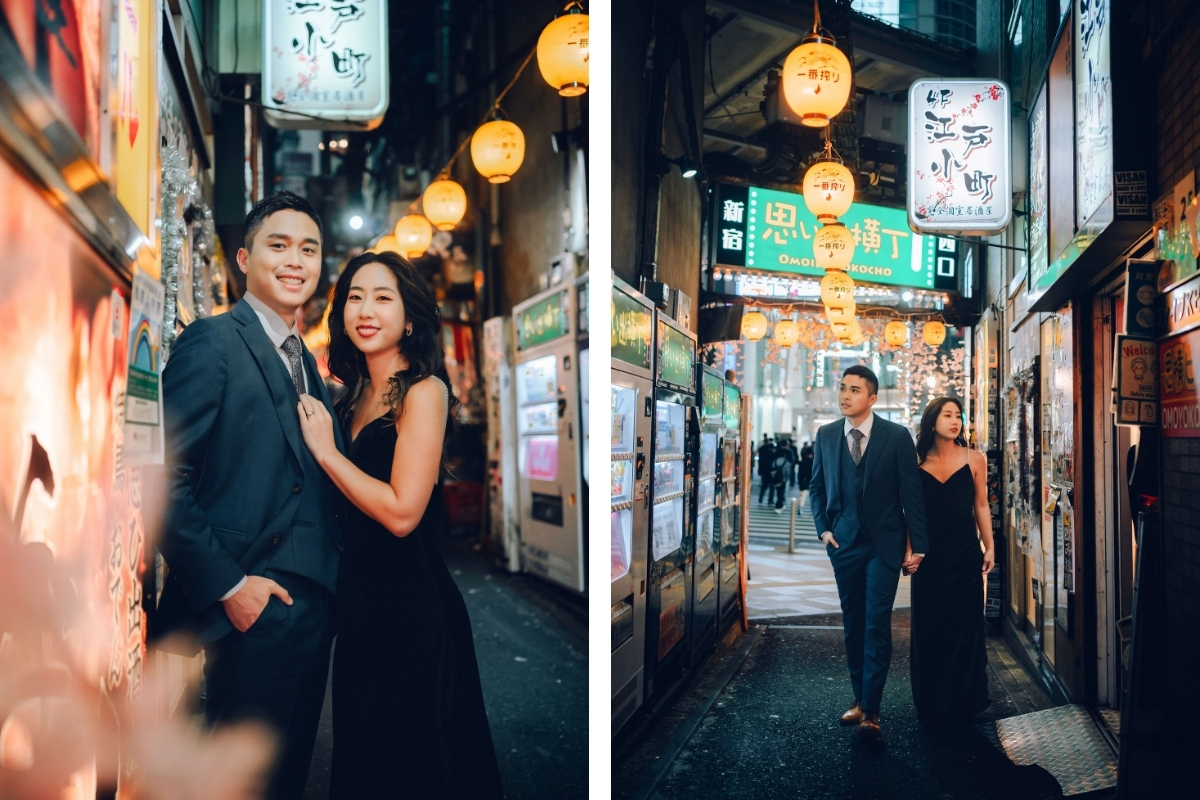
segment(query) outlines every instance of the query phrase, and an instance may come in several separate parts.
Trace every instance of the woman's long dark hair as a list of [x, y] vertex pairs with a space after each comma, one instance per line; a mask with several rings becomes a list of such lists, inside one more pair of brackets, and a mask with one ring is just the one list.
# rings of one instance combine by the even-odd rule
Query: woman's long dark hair
[[369, 379], [365, 356], [354, 344], [345, 329], [344, 312], [353, 279], [358, 270], [372, 263], [382, 264], [394, 274], [403, 304], [407, 323], [412, 325], [412, 333], [402, 336], [397, 349], [408, 359], [409, 367], [391, 376], [384, 398], [396, 419], [402, 415], [407, 394], [413, 385], [430, 376], [440, 379], [447, 387], [449, 410], [446, 426], [447, 437], [452, 430], [458, 399], [449, 391], [450, 383], [445, 364], [441, 335], [441, 323], [435, 299], [418, 270], [410, 262], [395, 253], [386, 251], [381, 253], [367, 252], [350, 260], [333, 289], [332, 306], [328, 319], [330, 342], [328, 349], [328, 365], [331, 374], [345, 386], [346, 390], [334, 405], [340, 419], [346, 419], [361, 396]]
[[933, 447], [935, 440], [935, 426], [944, 406], [948, 403], [953, 403], [957, 408], [963, 426], [955, 440], [955, 444], [967, 448], [967, 442], [963, 434], [965, 430], [965, 421], [962, 421], [963, 411], [963, 406], [960, 400], [954, 397], [944, 396], [935, 399], [928, 404], [921, 418], [916, 443], [916, 447], [919, 463], [924, 463], [929, 451]]

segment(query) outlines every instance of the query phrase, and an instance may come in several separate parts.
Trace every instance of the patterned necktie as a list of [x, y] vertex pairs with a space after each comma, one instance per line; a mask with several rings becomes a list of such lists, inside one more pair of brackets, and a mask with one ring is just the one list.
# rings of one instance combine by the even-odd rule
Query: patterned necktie
[[282, 348], [288, 358], [292, 380], [299, 395], [305, 394], [305, 388], [301, 355], [302, 349], [299, 339], [294, 335], [290, 335], [283, 341]]
[[852, 428], [850, 432], [851, 440], [850, 452], [852, 459], [857, 466], [860, 462], [862, 457], [862, 442], [864, 435], [858, 428]]

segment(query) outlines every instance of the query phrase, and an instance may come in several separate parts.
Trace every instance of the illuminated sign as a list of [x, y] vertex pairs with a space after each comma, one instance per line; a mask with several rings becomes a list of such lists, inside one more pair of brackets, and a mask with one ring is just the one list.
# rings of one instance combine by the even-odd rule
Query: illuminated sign
[[387, 4], [381, 0], [267, 0], [263, 7], [263, 99], [267, 121], [278, 128], [363, 129], [375, 128], [382, 120], [389, 102], [389, 63]]
[[694, 387], [694, 371], [696, 360], [696, 343], [690, 336], [659, 320], [658, 325], [658, 357], [657, 376], [660, 383], [691, 391]]
[[[814, 260], [812, 241], [819, 224], [808, 210], [800, 194], [758, 187], [719, 184], [717, 190], [712, 259], [715, 266], [737, 267], [800, 276], [821, 277], [825, 272]], [[856, 202], [840, 219], [855, 237], [857, 247], [848, 272], [856, 281], [926, 289], [959, 290], [957, 241], [913, 234], [903, 209]]]
[[731, 384], [726, 384], [724, 388], [724, 425], [727, 430], [733, 431], [737, 431], [740, 425], [740, 406], [741, 392], [737, 387]]
[[569, 324], [567, 316], [569, 304], [566, 288], [524, 309], [516, 315], [515, 324], [517, 335], [517, 350], [523, 350], [549, 342], [567, 333]]
[[721, 378], [705, 371], [702, 376], [702, 411], [705, 422], [717, 424], [721, 424], [723, 412], [723, 391], [724, 383]]
[[652, 311], [620, 289], [614, 286], [612, 294], [611, 323], [611, 357], [649, 371], [651, 363]]
[[914, 232], [933, 233], [987, 234], [1005, 230], [1012, 217], [1012, 198], [1009, 90], [1005, 83], [993, 80], [931, 79], [915, 81], [909, 89], [908, 154], [908, 221]]

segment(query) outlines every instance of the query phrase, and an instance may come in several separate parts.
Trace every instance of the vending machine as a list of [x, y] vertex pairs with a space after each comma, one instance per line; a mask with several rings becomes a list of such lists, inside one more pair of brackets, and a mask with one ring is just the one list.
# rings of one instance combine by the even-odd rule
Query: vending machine
[[740, 564], [740, 493], [747, 490], [748, 478], [743, 482], [740, 472], [742, 437], [741, 390], [731, 382], [725, 382], [723, 398], [723, 431], [719, 446], [720, 471], [719, 502], [720, 545], [717, 556], [718, 592], [718, 633], [724, 633], [733, 621], [741, 617], [739, 584]]
[[719, 562], [717, 557], [720, 547], [720, 491], [721, 460], [718, 456], [724, 429], [724, 381], [718, 369], [700, 364], [697, 368], [700, 393], [700, 413], [695, 415], [695, 439], [698, 443], [698, 454], [695, 460], [696, 472], [694, 504], [696, 510], [694, 558], [692, 585], [692, 664], [700, 663], [714, 642], [717, 629], [718, 595], [717, 589]]
[[487, 544], [496, 564], [512, 572], [520, 571], [520, 504], [518, 499], [517, 430], [516, 397], [513, 389], [514, 357], [512, 326], [510, 317], [495, 317], [485, 321], [483, 328], [484, 357], [482, 366], [487, 410], [487, 455], [486, 476], [488, 511]]
[[647, 466], [653, 410], [653, 306], [649, 300], [614, 276], [611, 304], [611, 518], [611, 733], [614, 737], [643, 702], [646, 646], [646, 596], [649, 518], [650, 474]]
[[586, 273], [576, 280], [576, 342], [579, 355], [577, 375], [580, 401], [580, 412], [578, 428], [581, 457], [582, 492], [581, 496], [583, 529], [585, 576], [588, 557], [588, 541], [589, 521], [588, 510], [590, 502], [589, 477], [589, 454], [590, 436], [589, 415], [590, 411], [588, 306], [589, 290], [588, 276]]
[[650, 552], [647, 581], [646, 692], [647, 699], [669, 683], [690, 660], [689, 638], [694, 540], [694, 508], [691, 488], [694, 478], [692, 454], [698, 449], [691, 440], [694, 425], [688, 425], [696, 410], [696, 335], [660, 312], [655, 311], [654, 411], [651, 444]]
[[521, 517], [521, 549], [523, 569], [578, 592], [585, 592], [584, 546], [582, 500], [579, 393], [576, 300], [576, 286], [568, 284], [555, 287], [513, 307], [518, 433], [517, 447]]

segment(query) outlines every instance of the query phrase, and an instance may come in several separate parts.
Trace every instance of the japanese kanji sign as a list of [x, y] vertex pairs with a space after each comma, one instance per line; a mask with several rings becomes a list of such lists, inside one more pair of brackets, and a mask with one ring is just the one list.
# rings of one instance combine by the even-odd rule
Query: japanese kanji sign
[[380, 122], [388, 105], [388, 43], [387, 4], [382, 0], [268, 0], [264, 5], [264, 47], [263, 102], [268, 106], [266, 117], [275, 127], [337, 129], [340, 121], [351, 129], [371, 128]]
[[1005, 230], [1011, 218], [1011, 167], [1009, 90], [1002, 81], [932, 79], [913, 82], [909, 92], [908, 223], [918, 233], [987, 234]]
[[[825, 272], [814, 259], [813, 235], [820, 226], [800, 194], [758, 187], [721, 184], [717, 186], [712, 242], [713, 264], [819, 278]], [[856, 250], [848, 272], [856, 281], [930, 289], [958, 289], [958, 261], [953, 240], [938, 241], [909, 231], [904, 210], [856, 202], [840, 219], [855, 237]]]

